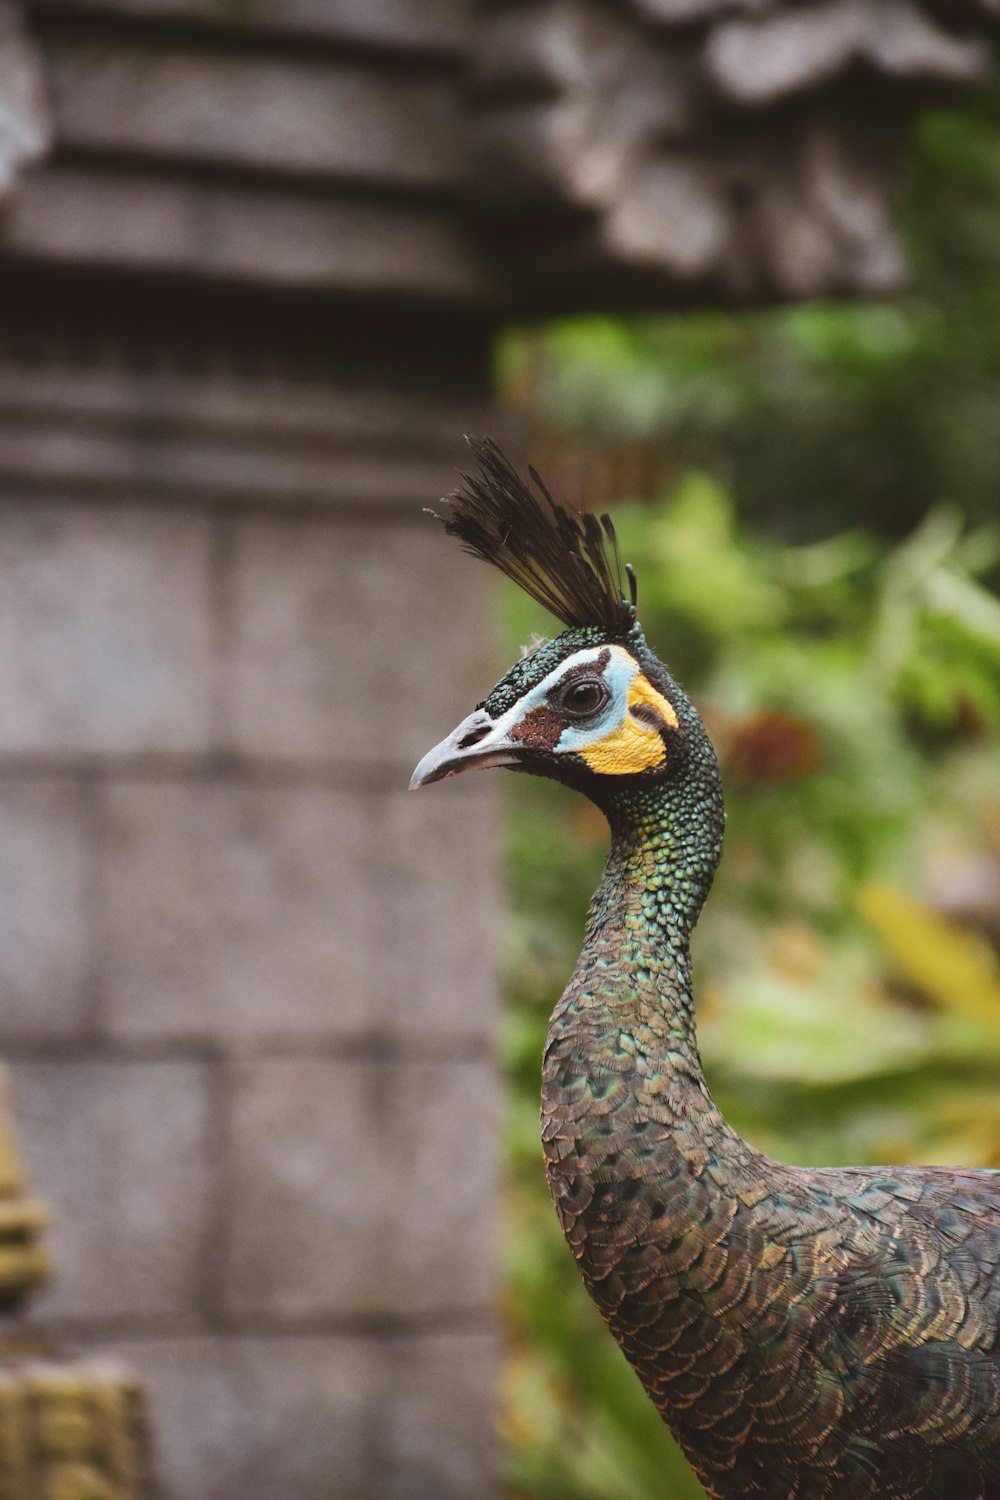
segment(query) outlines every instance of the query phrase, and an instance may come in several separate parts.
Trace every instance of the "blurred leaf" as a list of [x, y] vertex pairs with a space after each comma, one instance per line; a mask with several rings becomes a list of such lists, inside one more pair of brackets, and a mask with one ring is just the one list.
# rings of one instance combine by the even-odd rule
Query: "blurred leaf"
[[857, 901], [860, 912], [880, 936], [898, 972], [937, 1005], [974, 1022], [985, 1033], [995, 1033], [1000, 1041], [1000, 963], [989, 945], [929, 907], [874, 882], [859, 891]]

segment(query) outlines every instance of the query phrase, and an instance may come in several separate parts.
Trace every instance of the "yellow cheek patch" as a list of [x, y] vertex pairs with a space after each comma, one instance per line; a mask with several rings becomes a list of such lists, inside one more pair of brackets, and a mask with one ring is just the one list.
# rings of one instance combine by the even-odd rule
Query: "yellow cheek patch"
[[578, 751], [594, 773], [618, 775], [632, 774], [651, 769], [664, 762], [666, 756], [662, 738], [656, 730], [629, 718], [621, 727], [610, 735]]
[[[593, 771], [600, 774], [617, 775], [635, 774], [652, 769], [666, 761], [666, 751], [661, 734], [653, 724], [634, 718], [630, 712], [623, 723], [609, 735], [583, 748], [578, 752]], [[660, 720], [673, 729], [679, 728], [675, 708], [639, 673], [629, 688], [629, 709], [642, 705], [653, 712]]]

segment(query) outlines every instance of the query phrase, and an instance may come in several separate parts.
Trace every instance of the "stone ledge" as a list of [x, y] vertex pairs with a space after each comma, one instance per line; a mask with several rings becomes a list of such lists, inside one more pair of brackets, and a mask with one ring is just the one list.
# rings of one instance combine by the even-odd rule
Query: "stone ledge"
[[149, 437], [123, 443], [118, 436], [69, 431], [64, 426], [39, 420], [16, 430], [0, 430], [0, 479], [21, 485], [26, 495], [56, 487], [65, 494], [72, 486], [87, 496], [102, 497], [112, 492], [129, 499], [168, 499], [194, 495], [203, 501], [240, 507], [357, 506], [397, 509], [424, 500], [433, 500], [456, 482], [454, 464], [377, 456], [289, 453], [259, 445], [198, 442]]
[[[302, 787], [348, 792], [357, 795], [383, 795], [405, 791], [413, 768], [413, 757], [402, 748], [378, 761], [357, 757], [339, 758], [328, 753], [304, 760], [293, 755], [261, 756], [212, 749], [188, 752], [169, 749], [142, 751], [111, 749], [96, 751], [50, 745], [21, 751], [0, 747], [0, 781], [22, 780], [41, 784], [70, 777], [85, 781], [162, 784], [192, 784], [207, 781], [221, 781], [234, 786], [283, 788]], [[480, 783], [463, 786], [450, 789], [451, 795], [464, 796]]]
[[45, 412], [118, 427], [133, 421], [181, 431], [226, 433], [243, 440], [261, 434], [344, 443], [349, 447], [371, 441], [433, 454], [456, 444], [474, 416], [482, 420], [487, 410], [485, 402], [416, 392], [358, 391], [345, 386], [297, 383], [229, 374], [198, 374], [153, 370], [76, 367], [66, 364], [27, 365], [0, 359], [0, 417]]
[[[461, 51], [469, 39], [472, 15], [472, 0], [338, 0], [242, 0], [238, 7], [226, 0], [61, 0], [61, 9], [77, 11], [82, 17], [112, 13], [139, 22], [196, 23], [220, 31], [244, 35], [262, 32], [356, 42], [402, 50], [442, 52], [452, 54]], [[44, 15], [47, 8], [45, 0], [36, 0], [36, 9]]]
[[154, 177], [142, 171], [68, 165], [47, 165], [25, 178], [6, 220], [4, 244], [13, 256], [57, 264], [98, 266], [155, 273], [185, 273], [252, 284], [366, 294], [435, 298], [461, 305], [489, 305], [499, 296], [493, 273], [453, 209], [413, 206], [388, 199], [381, 201], [209, 183], [181, 175]]
[[370, 64], [326, 58], [290, 60], [252, 54], [219, 55], [189, 46], [137, 44], [126, 37], [110, 39], [105, 30], [93, 38], [55, 31], [45, 38], [46, 69], [57, 143], [64, 147], [126, 153], [135, 160], [145, 157], [218, 164], [272, 173], [306, 174], [423, 189], [457, 188], [464, 176], [457, 79], [445, 72], [382, 70]]
[[458, 1066], [468, 1063], [493, 1064], [496, 1056], [491, 1034], [455, 1036], [428, 1028], [425, 1033], [402, 1036], [384, 1025], [341, 1036], [332, 1034], [328, 1026], [317, 1032], [305, 1026], [294, 1033], [285, 1030], [241, 1037], [236, 1045], [226, 1046], [214, 1037], [177, 1035], [129, 1036], [70, 1035], [55, 1031], [0, 1035], [0, 1050], [9, 1063], [102, 1063], [116, 1064], [180, 1062], [213, 1065], [227, 1061], [250, 1062], [268, 1060], [332, 1059], [348, 1063], [394, 1062], [439, 1063]]
[[490, 421], [485, 401], [375, 392], [237, 377], [23, 365], [0, 361], [0, 478], [31, 493], [39, 489], [143, 499], [191, 499], [217, 504], [259, 507], [308, 505], [389, 509], [431, 504], [456, 483], [458, 467], [467, 459], [462, 433], [483, 431]]

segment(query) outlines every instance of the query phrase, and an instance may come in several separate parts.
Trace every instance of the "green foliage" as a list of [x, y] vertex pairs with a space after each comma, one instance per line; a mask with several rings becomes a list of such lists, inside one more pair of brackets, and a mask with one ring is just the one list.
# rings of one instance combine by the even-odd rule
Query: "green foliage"
[[[672, 482], [652, 503], [615, 508], [623, 555], [636, 565], [646, 637], [700, 704], [723, 762], [729, 817], [722, 871], [695, 938], [695, 977], [702, 1051], [713, 1092], [733, 1123], [765, 1151], [798, 1162], [947, 1161], [1000, 1166], [1000, 970], [994, 945], [1000, 935], [1000, 605], [989, 587], [1000, 562], [997, 498], [1000, 420], [1000, 131], [990, 99], [969, 114], [926, 119], [913, 158], [907, 210], [916, 275], [912, 293], [894, 305], [814, 306], [757, 316], [577, 321], [510, 339], [502, 356], [509, 385], [527, 395], [543, 441], [561, 432], [589, 453], [636, 441], [659, 443]], [[537, 1127], [539, 1059], [549, 1012], [571, 970], [606, 844], [602, 819], [586, 804], [551, 785], [512, 778], [510, 1002], [503, 1044], [509, 1073], [507, 1311], [513, 1346], [503, 1403], [513, 1494], [534, 1500], [694, 1500], [700, 1490], [586, 1298], [546, 1197]], [[504, 598], [512, 645], [552, 625], [512, 592]]]

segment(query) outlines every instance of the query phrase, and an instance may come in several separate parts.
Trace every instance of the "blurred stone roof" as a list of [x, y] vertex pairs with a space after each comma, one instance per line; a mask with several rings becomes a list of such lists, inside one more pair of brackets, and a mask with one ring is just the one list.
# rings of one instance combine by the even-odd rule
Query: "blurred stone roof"
[[[579, 308], [753, 301], [893, 289], [905, 272], [887, 208], [896, 147], [914, 113], [987, 77], [1000, 27], [1000, 0], [605, 0], [118, 0], [0, 0], [0, 196], [21, 176], [5, 217], [5, 253], [20, 264], [97, 267], [237, 282], [243, 285], [436, 299], [514, 315]], [[36, 161], [51, 134], [49, 159]]]
[[1000, 4], [913, 3], [909, 0], [832, 0], [793, 5], [775, 0], [629, 0], [616, 6], [553, 0], [492, 6], [475, 46], [477, 184], [519, 271], [541, 301], [580, 298], [601, 302], [600, 284], [625, 302], [712, 299], [734, 301], [893, 289], [905, 274], [887, 203], [896, 145], [914, 112], [984, 78], [992, 67]]

